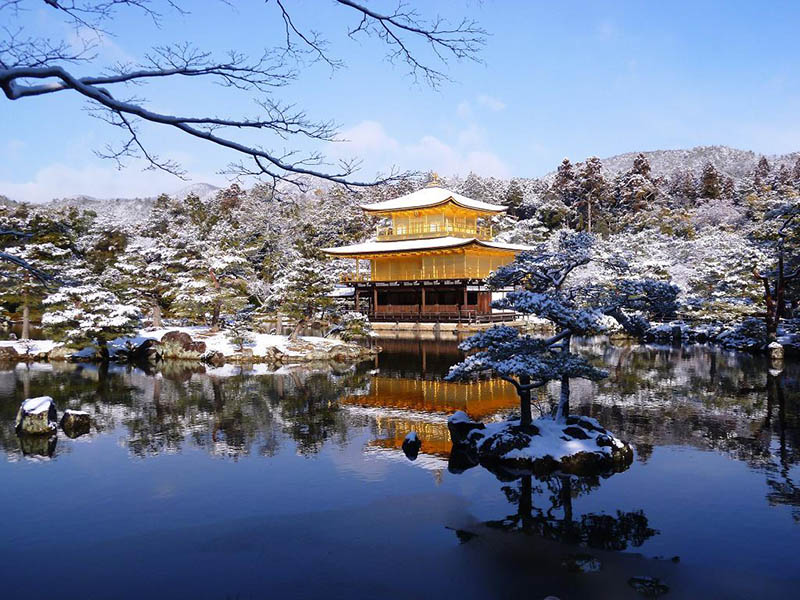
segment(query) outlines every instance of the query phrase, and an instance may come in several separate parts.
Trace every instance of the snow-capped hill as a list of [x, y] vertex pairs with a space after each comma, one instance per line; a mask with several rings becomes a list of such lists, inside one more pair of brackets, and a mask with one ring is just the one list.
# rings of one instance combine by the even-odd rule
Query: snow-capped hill
[[191, 195], [196, 195], [202, 200], [212, 197], [222, 188], [206, 183], [200, 182], [185, 186], [171, 195], [178, 200], [182, 200]]
[[[761, 156], [755, 152], [722, 146], [701, 146], [689, 149], [643, 151], [649, 162], [653, 176], [669, 178], [678, 171], [700, 173], [707, 163], [711, 163], [719, 172], [736, 180], [751, 177]], [[604, 171], [613, 176], [631, 169], [634, 159], [639, 152], [630, 152], [623, 154], [601, 159]], [[767, 159], [772, 167], [784, 165], [791, 169], [799, 155], [800, 151], [783, 155], [768, 155]]]
[[98, 199], [85, 196], [53, 200], [48, 205], [55, 209], [70, 207], [91, 211], [97, 214], [99, 218], [111, 223], [132, 225], [146, 220], [150, 215], [154, 202], [154, 198], [128, 198]]

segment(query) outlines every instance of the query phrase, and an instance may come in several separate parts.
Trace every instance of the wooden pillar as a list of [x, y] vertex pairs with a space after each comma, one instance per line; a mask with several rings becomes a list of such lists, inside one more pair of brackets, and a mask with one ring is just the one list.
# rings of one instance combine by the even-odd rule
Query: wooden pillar
[[465, 284], [463, 291], [463, 306], [467, 307], [468, 295], [467, 287]]
[[356, 288], [354, 292], [354, 309], [357, 313], [359, 310], [359, 290]]
[[378, 292], [376, 287], [373, 287], [373, 313], [377, 315], [378, 297]]
[[356, 259], [356, 268], [355, 272], [356, 276], [356, 281], [359, 281], [359, 270], [360, 260], [358, 259]]
[[425, 313], [426, 307], [426, 291], [424, 285], [421, 290], [421, 312]]

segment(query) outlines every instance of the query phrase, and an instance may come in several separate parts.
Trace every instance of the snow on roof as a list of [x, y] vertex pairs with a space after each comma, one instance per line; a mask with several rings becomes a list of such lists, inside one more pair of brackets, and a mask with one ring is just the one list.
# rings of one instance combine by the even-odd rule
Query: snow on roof
[[454, 248], [476, 244], [482, 246], [504, 250], [518, 251], [533, 250], [533, 247], [513, 244], [479, 240], [475, 238], [442, 237], [440, 238], [379, 242], [375, 241], [346, 246], [321, 249], [326, 253], [334, 255], [344, 255], [369, 254], [392, 252], [407, 252], [422, 251], [432, 249]]
[[441, 187], [427, 187], [415, 192], [390, 200], [377, 203], [361, 205], [362, 210], [373, 212], [382, 212], [417, 209], [439, 205], [451, 201], [463, 207], [485, 212], [498, 213], [507, 210], [507, 206], [491, 204], [471, 199]]

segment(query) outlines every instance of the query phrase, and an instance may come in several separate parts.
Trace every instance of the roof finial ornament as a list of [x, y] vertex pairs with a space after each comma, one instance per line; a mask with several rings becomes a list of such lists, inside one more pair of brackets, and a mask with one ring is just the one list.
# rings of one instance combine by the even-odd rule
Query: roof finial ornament
[[430, 172], [429, 180], [425, 187], [427, 188], [440, 187], [442, 186], [442, 182], [437, 172]]

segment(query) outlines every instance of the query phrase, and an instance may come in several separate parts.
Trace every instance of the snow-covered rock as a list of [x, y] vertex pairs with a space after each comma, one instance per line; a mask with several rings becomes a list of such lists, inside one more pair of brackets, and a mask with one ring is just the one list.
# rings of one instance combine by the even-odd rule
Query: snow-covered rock
[[620, 440], [600, 425], [595, 419], [581, 416], [568, 416], [563, 422], [546, 416], [535, 420], [531, 426], [522, 428], [518, 419], [486, 424], [480, 424], [455, 414], [455, 426], [472, 426], [465, 437], [453, 438], [454, 448], [468, 463], [473, 461], [469, 453], [491, 468], [504, 468], [523, 469], [543, 474], [555, 471], [583, 475], [604, 473], [627, 468], [633, 460], [633, 451], [630, 445]]
[[71, 438], [75, 438], [90, 432], [91, 418], [89, 413], [83, 411], [67, 409], [62, 417], [60, 425], [65, 434]]
[[478, 429], [485, 429], [485, 424], [474, 421], [463, 411], [457, 411], [449, 417], [447, 422], [451, 440], [455, 444], [459, 444], [465, 442], [472, 431]]
[[160, 338], [161, 350], [160, 348], [161, 355], [165, 358], [176, 358], [183, 359], [192, 358], [196, 359], [203, 355], [207, 349], [205, 342], [199, 341], [195, 342], [190, 334], [184, 331], [173, 330], [166, 333]]
[[15, 427], [18, 432], [30, 434], [48, 434], [57, 430], [57, 413], [55, 405], [52, 398], [48, 396], [43, 396], [25, 400], [20, 407], [17, 414], [15, 422]]
[[411, 460], [415, 460], [417, 457], [421, 448], [422, 443], [415, 431], [410, 431], [405, 437], [402, 445], [402, 449], [406, 456]]

